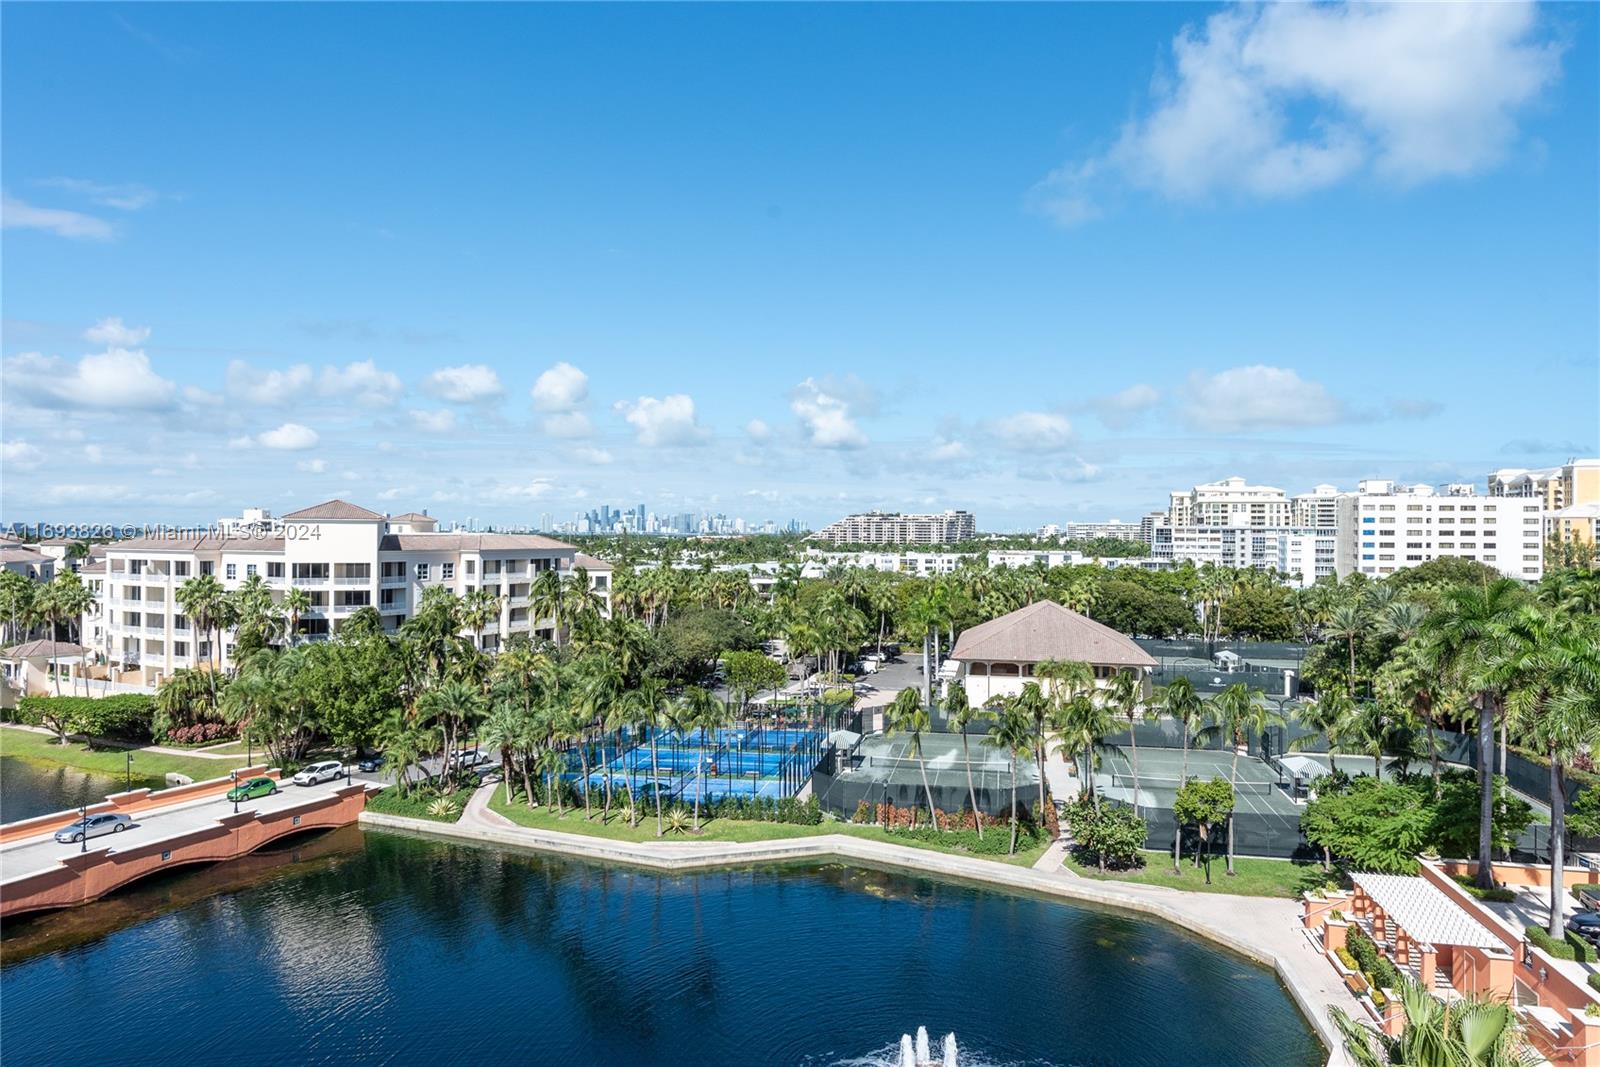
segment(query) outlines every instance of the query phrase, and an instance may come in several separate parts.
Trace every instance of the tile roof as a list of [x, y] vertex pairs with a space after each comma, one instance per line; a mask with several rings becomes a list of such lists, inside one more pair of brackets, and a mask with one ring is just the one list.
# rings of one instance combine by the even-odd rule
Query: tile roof
[[402, 514], [389, 516], [390, 521], [409, 522], [425, 521], [437, 523], [437, 518], [420, 512], [409, 512]]
[[334, 499], [284, 515], [283, 520], [309, 521], [320, 520], [382, 521], [386, 516], [342, 500]]
[[108, 547], [112, 552], [121, 553], [131, 550], [170, 552], [223, 551], [232, 552], [258, 552], [277, 553], [283, 551], [285, 541], [282, 536], [273, 537], [231, 536], [219, 534], [207, 534], [196, 536], [174, 537], [148, 536], [128, 539], [111, 543]]
[[8, 563], [35, 563], [50, 562], [51, 558], [44, 555], [29, 547], [8, 544], [0, 547], [0, 561]]
[[16, 644], [3, 649], [3, 658], [17, 660], [43, 657], [50, 658], [82, 655], [90, 650], [84, 646], [68, 642], [59, 642], [46, 639], [38, 639], [32, 641]]
[[963, 631], [957, 640], [950, 658], [963, 661], [982, 660], [1031, 663], [1054, 659], [1109, 666], [1154, 667], [1157, 661], [1123, 634], [1051, 601], [1039, 601], [1016, 611]]
[[574, 555], [574, 567], [580, 566], [591, 572], [600, 571], [612, 571], [614, 567], [610, 563], [592, 556], [579, 552]]
[[1433, 946], [1446, 945], [1501, 949], [1505, 947], [1504, 942], [1470, 915], [1436, 886], [1422, 877], [1352, 872], [1350, 877], [1367, 895], [1413, 939]]

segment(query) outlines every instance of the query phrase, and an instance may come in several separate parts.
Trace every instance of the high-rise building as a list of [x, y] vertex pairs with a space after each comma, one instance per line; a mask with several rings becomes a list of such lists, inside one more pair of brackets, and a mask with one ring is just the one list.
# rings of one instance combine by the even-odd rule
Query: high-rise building
[[1070, 522], [1066, 524], [1066, 536], [1069, 541], [1084, 541], [1104, 538], [1128, 540], [1139, 540], [1141, 536], [1141, 524], [1112, 519], [1104, 522]]
[[934, 544], [958, 542], [976, 537], [975, 519], [972, 514], [963, 510], [953, 510], [941, 514], [861, 513], [846, 516], [812, 535], [812, 540], [822, 540], [837, 544], [861, 543], [866, 544]]
[[1531, 497], [1540, 499], [1547, 511], [1556, 511], [1575, 505], [1600, 503], [1600, 458], [1571, 459], [1562, 466], [1539, 469], [1508, 468], [1492, 472], [1488, 477], [1488, 495], [1495, 497]]
[[1296, 527], [1333, 529], [1337, 524], [1339, 491], [1334, 485], [1320, 484], [1307, 493], [1297, 494], [1292, 501], [1292, 522]]
[[1341, 578], [1356, 572], [1377, 578], [1439, 557], [1474, 559], [1514, 578], [1535, 582], [1543, 575], [1544, 497], [1531, 494], [1520, 496], [1479, 496], [1471, 485], [1455, 484], [1436, 489], [1426, 485], [1406, 486], [1383, 480], [1361, 481], [1356, 492], [1339, 497], [1337, 573]]
[[1273, 487], [1248, 485], [1243, 477], [1231, 477], [1218, 482], [1199, 485], [1188, 491], [1175, 491], [1170, 494], [1168, 517], [1172, 526], [1200, 526], [1287, 527], [1292, 524], [1292, 509], [1284, 490]]

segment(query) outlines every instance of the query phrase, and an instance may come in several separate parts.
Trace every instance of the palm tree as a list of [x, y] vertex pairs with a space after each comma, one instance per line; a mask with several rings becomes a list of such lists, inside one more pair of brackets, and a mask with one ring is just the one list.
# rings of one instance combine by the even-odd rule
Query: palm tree
[[649, 740], [651, 765], [651, 792], [653, 796], [657, 825], [657, 837], [663, 836], [664, 830], [661, 797], [661, 786], [658, 761], [658, 732], [671, 724], [672, 704], [667, 694], [665, 682], [657, 678], [645, 678], [629, 696], [634, 708], [635, 721], [647, 731]]
[[680, 711], [680, 722], [698, 731], [699, 741], [696, 764], [696, 792], [694, 804], [693, 828], [696, 833], [700, 828], [700, 812], [704, 789], [705, 767], [707, 760], [705, 749], [706, 729], [719, 729], [723, 723], [724, 707], [714, 694], [702, 687], [690, 686], [682, 693]]
[[[395, 772], [397, 784], [402, 796], [408, 795], [410, 785], [408, 772], [412, 766], [418, 764], [434, 750], [436, 740], [431, 731], [416, 724], [403, 708], [395, 708], [379, 725], [374, 742]], [[243, 677], [228, 688], [228, 699], [232, 699], [241, 682], [246, 681]]]
[[902, 732], [909, 735], [909, 752], [918, 763], [933, 828], [938, 829], [937, 811], [927, 776], [921, 741], [922, 735], [930, 729], [929, 716], [922, 704], [920, 695], [913, 687], [900, 690], [886, 712], [884, 734], [886, 738]]
[[19, 573], [7, 570], [0, 572], [0, 612], [7, 620], [7, 644], [18, 642], [33, 616], [33, 605], [41, 586]]
[[531, 585], [529, 596], [529, 615], [535, 620], [551, 619], [553, 627], [556, 647], [561, 647], [563, 626], [566, 614], [563, 599], [564, 588], [560, 573], [554, 568], [540, 572]]
[[292, 586], [285, 591], [281, 606], [287, 618], [288, 642], [292, 645], [298, 643], [300, 621], [312, 606], [310, 594], [302, 588]]
[[1504, 707], [1504, 679], [1495, 669], [1493, 652], [1502, 632], [1524, 600], [1523, 588], [1514, 580], [1505, 577], [1481, 586], [1464, 585], [1447, 589], [1420, 634], [1425, 662], [1440, 674], [1449, 677], [1458, 688], [1475, 692], [1478, 715], [1478, 772], [1480, 799], [1477, 886], [1488, 889], [1494, 886], [1492, 867], [1494, 791], [1494, 726]]
[[415, 710], [419, 723], [437, 730], [443, 744], [443, 778], [447, 778], [451, 771], [452, 755], [464, 746], [465, 737], [482, 718], [486, 706], [482, 692], [478, 687], [457, 679], [451, 679], [436, 687], [423, 692], [416, 702]]
[[1319, 692], [1314, 700], [1300, 707], [1296, 716], [1301, 723], [1314, 729], [1316, 733], [1297, 738], [1289, 743], [1289, 748], [1298, 750], [1313, 746], [1319, 737], [1327, 741], [1330, 770], [1337, 772], [1335, 750], [1350, 723], [1353, 707], [1350, 697], [1343, 691], [1329, 688]]
[[1013, 706], [1015, 698], [1002, 698], [1002, 703], [997, 715], [991, 722], [982, 743], [986, 746], [1006, 751], [1009, 761], [1011, 786], [1010, 829], [1011, 834], [1009, 854], [1015, 855], [1018, 835], [1017, 765], [1019, 754], [1025, 754], [1033, 739], [1032, 727], [1027, 714], [1018, 712]]
[[[1220, 736], [1228, 741], [1232, 748], [1230, 782], [1237, 793], [1237, 771], [1240, 748], [1246, 747], [1250, 733], [1261, 734], [1271, 725], [1281, 722], [1281, 716], [1256, 700], [1255, 694], [1243, 683], [1235, 683], [1208, 701], [1213, 724], [1202, 731], [1201, 737], [1211, 740]], [[1234, 812], [1230, 809], [1228, 821], [1227, 875], [1234, 876]]]
[[1141, 675], [1131, 670], [1121, 670], [1112, 678], [1104, 693], [1105, 702], [1120, 716], [1126, 718], [1129, 724], [1131, 759], [1131, 768], [1134, 790], [1133, 811], [1138, 814], [1140, 802], [1140, 789], [1136, 727], [1142, 711], [1147, 716], [1148, 712], [1142, 710], [1143, 680]]
[[462, 597], [461, 619], [465, 626], [473, 632], [475, 647], [484, 651], [483, 632], [489, 624], [497, 622], [500, 616], [501, 596], [488, 587], [479, 587], [468, 592]]
[[482, 738], [484, 745], [499, 751], [503, 778], [505, 785], [505, 802], [509, 805], [512, 799], [512, 755], [524, 735], [523, 706], [520, 694], [512, 683], [502, 682], [492, 690], [490, 711], [484, 720]]
[[220, 640], [220, 621], [225, 611], [226, 591], [213, 574], [204, 574], [186, 579], [175, 591], [174, 599], [199, 633], [215, 632], [214, 640], [209, 642], [211, 706], [216, 710], [218, 705], [216, 678]]
[[[1180, 729], [1182, 745], [1182, 769], [1180, 775], [1180, 786], [1188, 781], [1188, 759], [1191, 736], [1205, 706], [1187, 677], [1179, 676], [1156, 693], [1157, 704], [1171, 716]], [[1178, 872], [1181, 846], [1181, 825], [1177, 825], [1175, 819], [1174, 846], [1174, 872]]]
[[1356, 673], [1355, 650], [1356, 641], [1369, 629], [1368, 620], [1361, 604], [1354, 602], [1338, 604], [1333, 610], [1324, 631], [1327, 637], [1346, 641], [1348, 653], [1347, 693], [1353, 700], [1356, 690]]
[[983, 817], [977, 806], [970, 756], [967, 728], [974, 721], [991, 717], [993, 713], [987, 709], [971, 705], [965, 687], [959, 681], [950, 683], [943, 701], [942, 707], [946, 715], [948, 727], [961, 735], [963, 758], [969, 790], [969, 796], [979, 840], [983, 839]]
[[1392, 1036], [1351, 1019], [1338, 1007], [1329, 1008], [1329, 1015], [1342, 1037], [1344, 1050], [1355, 1067], [1530, 1067], [1545, 1062], [1522, 1038], [1512, 1006], [1503, 1000], [1460, 997], [1445, 1003], [1415, 981], [1402, 975], [1397, 992], [1406, 1022], [1400, 1034]]
[[[1047, 660], [1036, 665], [1034, 672], [1045, 687], [1048, 700], [1042, 704], [1025, 701], [1023, 708], [1034, 715], [1035, 736], [1035, 750], [1038, 762], [1039, 784], [1041, 809], [1044, 802], [1044, 772], [1043, 763], [1046, 752], [1044, 725], [1046, 718], [1060, 721], [1067, 703], [1076, 695], [1091, 693], [1095, 685], [1094, 667], [1081, 661]], [[1023, 696], [1027, 698], [1027, 689], [1025, 685]]]

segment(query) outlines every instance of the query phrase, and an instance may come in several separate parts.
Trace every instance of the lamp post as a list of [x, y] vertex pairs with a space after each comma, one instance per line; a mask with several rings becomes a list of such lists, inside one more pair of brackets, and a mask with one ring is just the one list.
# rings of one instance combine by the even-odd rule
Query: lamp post
[[133, 758], [131, 751], [127, 751], [126, 756], [125, 779], [125, 790], [131, 790], [131, 766]]
[[87, 813], [86, 804], [80, 806], [79, 836], [80, 849], [80, 853], [86, 853], [87, 841]]
[[232, 799], [234, 815], [238, 813], [237, 775], [237, 770], [230, 770], [230, 784], [231, 782], [230, 797]]

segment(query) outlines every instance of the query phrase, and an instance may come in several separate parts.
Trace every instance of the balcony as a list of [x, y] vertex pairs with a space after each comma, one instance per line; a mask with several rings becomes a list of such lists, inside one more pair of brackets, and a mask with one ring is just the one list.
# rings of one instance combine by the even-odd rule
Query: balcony
[[382, 586], [401, 586], [406, 584], [409, 580], [408, 575], [384, 575], [381, 579]]
[[369, 586], [373, 583], [370, 575], [368, 576], [338, 576], [333, 579], [333, 584], [340, 586]]

